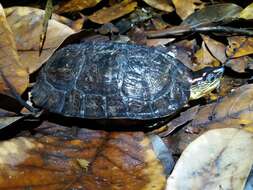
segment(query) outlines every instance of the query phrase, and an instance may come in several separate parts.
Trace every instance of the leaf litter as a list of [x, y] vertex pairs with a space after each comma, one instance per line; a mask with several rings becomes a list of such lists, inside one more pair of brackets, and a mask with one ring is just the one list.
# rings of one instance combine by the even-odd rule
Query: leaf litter
[[[16, 108], [15, 113], [2, 109], [0, 102], [0, 128], [12, 125], [11, 129], [24, 127], [24, 131], [8, 140], [2, 141], [0, 145], [0, 161], [1, 173], [0, 187], [10, 189], [14, 187], [40, 189], [86, 188], [95, 189], [144, 189], [214, 189], [218, 188], [229, 189], [242, 189], [249, 186], [250, 179], [246, 182], [252, 166], [252, 97], [252, 39], [253, 33], [250, 27], [252, 4], [226, 2], [228, 3], [189, 0], [185, 1], [135, 1], [131, 0], [89, 1], [70, 0], [59, 3], [54, 3], [54, 13], [48, 23], [45, 45], [39, 57], [39, 36], [42, 31], [42, 24], [45, 11], [34, 7], [9, 7], [1, 10], [0, 19], [1, 30], [0, 45], [0, 70], [21, 97], [26, 97], [26, 90], [32, 84], [34, 76], [48, 58], [61, 46], [72, 42], [89, 40], [115, 40], [122, 43], [134, 43], [163, 48], [180, 60], [190, 69], [195, 70], [209, 66], [225, 66], [225, 75], [221, 83], [221, 88], [199, 101], [191, 102], [164, 126], [156, 130], [149, 131], [149, 136], [142, 132], [118, 132], [86, 129], [81, 126], [73, 127], [73, 123], [56, 124], [44, 121], [54, 117], [50, 114], [46, 117], [38, 118], [43, 124], [31, 124], [33, 129], [27, 129], [24, 122], [31, 123], [23, 115], [17, 114], [21, 111]], [[0, 82], [0, 90], [1, 94], [13, 96], [3, 79]], [[243, 27], [237, 27], [236, 22], [240, 23], [244, 18]], [[102, 32], [98, 29], [103, 23], [106, 30]], [[55, 14], [63, 14], [66, 18]], [[81, 32], [75, 33], [82, 28]]]

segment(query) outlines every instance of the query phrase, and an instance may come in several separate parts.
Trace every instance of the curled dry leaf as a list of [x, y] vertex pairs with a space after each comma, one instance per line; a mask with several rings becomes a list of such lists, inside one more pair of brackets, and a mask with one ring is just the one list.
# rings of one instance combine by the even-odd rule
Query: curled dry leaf
[[204, 5], [202, 1], [200, 0], [183, 0], [185, 1], [179, 0], [172, 0], [173, 3], [176, 9], [176, 13], [179, 15], [182, 20], [183, 20], [193, 13], [196, 9], [200, 9], [204, 7]]
[[36, 71], [41, 65], [43, 63], [49, 58], [58, 46], [62, 43], [65, 38], [74, 33], [74, 31], [66, 25], [62, 24], [55, 20], [49, 20], [49, 23], [46, 40], [41, 54], [39, 57], [39, 52], [40, 35], [42, 31], [42, 25], [44, 13], [44, 10], [28, 7], [14, 7], [5, 9], [5, 11], [7, 16], [7, 20], [14, 34], [17, 46], [18, 51], [21, 61], [21, 63], [29, 69], [29, 73]]
[[169, 1], [165, 0], [142, 0], [152, 7], [157, 8], [155, 9], [161, 10], [167, 12], [172, 12], [174, 9], [173, 8], [169, 3]]
[[228, 40], [229, 45], [226, 50], [227, 55], [232, 58], [241, 57], [247, 55], [253, 54], [253, 37], [235, 36], [231, 37], [229, 37]]
[[122, 2], [114, 5], [108, 8], [104, 8], [94, 13], [90, 16], [88, 18], [92, 21], [99, 24], [103, 24], [108, 23], [115, 19], [119, 18], [133, 11], [134, 11], [137, 6], [137, 2], [136, 2], [132, 0], [123, 0]]
[[17, 93], [21, 94], [25, 91], [27, 87], [29, 82], [27, 69], [26, 66], [21, 63], [18, 55], [14, 37], [11, 29], [6, 19], [6, 17], [3, 9], [0, 3], [0, 62], [0, 93], [12, 96], [12, 94], [9, 90], [9, 86], [10, 84], [14, 88]]
[[139, 190], [163, 190], [165, 186], [165, 177], [162, 166], [156, 158], [148, 137], [142, 132], [114, 132], [110, 133], [102, 131], [98, 131], [83, 129], [76, 130], [53, 124], [45, 123], [37, 129], [37, 135], [33, 137], [21, 137], [0, 143], [0, 166], [1, 170], [0, 177], [0, 189], [12, 189], [18, 187], [23, 190], [28, 189], [44, 189], [51, 190], [74, 189], [82, 189], [103, 190], [107, 189], [128, 190], [138, 189]]
[[59, 5], [55, 6], [55, 12], [60, 14], [61, 13], [71, 12], [78, 11], [88, 8], [92, 7], [99, 3], [102, 0], [84, 0], [86, 1], [82, 0], [70, 0], [66, 1], [62, 1]]
[[241, 18], [248, 20], [253, 19], [253, 3], [252, 3], [246, 7], [242, 12], [241, 10], [240, 17]]
[[232, 128], [226, 128], [224, 129], [218, 129], [209, 131], [198, 138], [190, 144], [182, 154], [177, 163], [172, 173], [167, 182], [167, 190], [174, 189], [172, 190], [191, 189], [203, 189], [207, 190], [220, 189], [232, 189], [241, 190], [243, 189], [253, 163], [252, 156], [253, 158], [253, 134], [240, 129]]

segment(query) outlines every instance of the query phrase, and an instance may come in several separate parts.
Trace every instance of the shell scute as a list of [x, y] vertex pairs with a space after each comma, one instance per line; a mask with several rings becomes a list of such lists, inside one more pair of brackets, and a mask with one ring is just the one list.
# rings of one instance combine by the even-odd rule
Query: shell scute
[[165, 117], [174, 113], [188, 102], [190, 94], [190, 84], [189, 80], [191, 76], [190, 70], [179, 61], [169, 55], [163, 50], [143, 46], [127, 44], [94, 42], [84, 42], [86, 43], [70, 45], [63, 48], [56, 52], [54, 56], [50, 59], [42, 70], [36, 84], [32, 91], [33, 98], [36, 105], [64, 115], [84, 118], [107, 119], [119, 118], [144, 120]]

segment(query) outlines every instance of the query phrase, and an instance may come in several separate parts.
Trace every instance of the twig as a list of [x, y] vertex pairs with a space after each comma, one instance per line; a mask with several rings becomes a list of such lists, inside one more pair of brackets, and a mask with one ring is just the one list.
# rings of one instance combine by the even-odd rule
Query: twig
[[242, 28], [238, 28], [223, 26], [208, 26], [196, 27], [183, 26], [179, 27], [175, 27], [159, 31], [152, 31], [146, 32], [147, 37], [150, 38], [169, 37], [167, 36], [173, 37], [185, 35], [191, 33], [201, 32], [202, 33], [211, 32], [224, 33], [228, 33], [231, 35], [240, 35], [253, 36], [253, 30]]

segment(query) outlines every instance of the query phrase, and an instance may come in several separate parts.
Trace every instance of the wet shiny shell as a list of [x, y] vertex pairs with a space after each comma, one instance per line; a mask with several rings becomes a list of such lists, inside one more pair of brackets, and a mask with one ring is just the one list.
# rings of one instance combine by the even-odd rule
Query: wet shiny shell
[[188, 102], [190, 93], [190, 71], [181, 62], [175, 59], [162, 50], [143, 46], [115, 43], [102, 43], [86, 42], [86, 43], [70, 45], [57, 51], [48, 61], [41, 71], [32, 92], [33, 101], [37, 106], [65, 116], [85, 118], [104, 119], [124, 119], [135, 119], [142, 120], [159, 118], [168, 116], [174, 113]]

